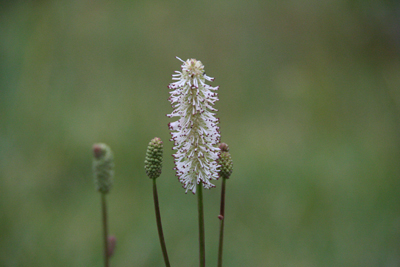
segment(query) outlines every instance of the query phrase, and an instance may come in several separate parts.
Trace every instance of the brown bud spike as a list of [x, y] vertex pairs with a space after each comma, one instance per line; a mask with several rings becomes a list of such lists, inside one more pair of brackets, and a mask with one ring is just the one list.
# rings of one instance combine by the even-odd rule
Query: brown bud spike
[[115, 252], [116, 242], [116, 237], [114, 235], [110, 235], [109, 237], [108, 235], [108, 255], [109, 257], [113, 256], [114, 252]]

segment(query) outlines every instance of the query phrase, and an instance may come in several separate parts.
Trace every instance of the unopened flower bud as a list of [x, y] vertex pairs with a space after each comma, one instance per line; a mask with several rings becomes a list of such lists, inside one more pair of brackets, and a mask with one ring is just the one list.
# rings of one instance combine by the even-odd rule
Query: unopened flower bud
[[233, 164], [230, 153], [229, 152], [229, 148], [227, 144], [225, 143], [221, 143], [219, 146], [219, 147], [221, 151], [218, 160], [218, 164], [220, 165], [219, 170], [219, 176], [224, 178], [228, 179], [232, 173], [233, 169]]
[[161, 173], [162, 169], [163, 151], [163, 143], [160, 138], [156, 137], [155, 138], [151, 140], [148, 146], [145, 159], [145, 171], [149, 178], [154, 179], [159, 177]]
[[113, 235], [109, 235], [107, 241], [108, 239], [108, 248], [107, 252], [109, 257], [113, 256], [113, 255], [115, 251], [116, 243], [116, 237]]
[[222, 153], [223, 152], [229, 152], [229, 148], [227, 144], [225, 143], [221, 143], [219, 146], [219, 147]]
[[94, 178], [97, 190], [102, 193], [108, 193], [111, 188], [113, 181], [114, 170], [113, 155], [111, 149], [107, 145], [102, 143], [98, 143], [93, 145], [93, 151], [94, 155], [93, 162], [93, 168]]

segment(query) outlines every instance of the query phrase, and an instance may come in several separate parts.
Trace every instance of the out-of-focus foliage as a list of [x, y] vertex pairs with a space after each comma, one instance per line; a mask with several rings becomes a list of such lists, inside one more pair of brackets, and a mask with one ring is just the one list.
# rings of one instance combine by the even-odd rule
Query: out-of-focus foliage
[[[117, 237], [117, 248], [112, 260], [112, 266], [164, 266], [156, 228], [150, 184], [143, 167], [148, 141], [157, 135], [165, 144], [164, 170], [157, 181], [165, 236], [172, 266], [197, 266], [198, 260], [196, 197], [185, 194], [174, 174], [171, 145], [166, 114], [171, 112], [167, 85], [171, 82], [171, 75], [181, 64], [175, 57], [200, 59], [204, 64], [208, 75], [216, 78], [213, 86], [220, 85], [218, 104], [222, 141], [229, 145], [235, 169], [227, 184], [224, 266], [400, 266], [400, 6], [398, 1], [321, 1], [313, 0], [279, 1], [135, 1], [43, 0], [39, 1], [3, 1], [0, 10], [0, 266], [102, 266], [100, 195], [95, 190], [91, 171], [92, 157], [91, 146], [98, 141], [111, 145], [115, 158], [115, 177], [113, 189], [108, 196], [110, 232]], [[206, 253], [208, 266], [217, 263], [220, 180], [215, 189], [205, 191]]]

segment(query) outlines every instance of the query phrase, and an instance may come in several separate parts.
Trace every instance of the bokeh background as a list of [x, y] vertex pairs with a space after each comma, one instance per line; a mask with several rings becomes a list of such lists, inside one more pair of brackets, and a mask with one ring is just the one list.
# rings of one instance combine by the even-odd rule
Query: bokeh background
[[[2, 1], [0, 9], [0, 266], [102, 266], [100, 195], [95, 191], [91, 171], [93, 142], [105, 142], [114, 149], [116, 169], [115, 185], [108, 196], [110, 232], [117, 236], [117, 247], [111, 266], [164, 266], [154, 216], [151, 182], [144, 173], [143, 163], [147, 145], [155, 135], [165, 142], [163, 174], [158, 180], [162, 217], [170, 259], [173, 266], [198, 266], [197, 197], [185, 193], [174, 174], [167, 114], [172, 110], [168, 99], [171, 74], [182, 65], [175, 57], [200, 59], [204, 64], [207, 74], [215, 79], [213, 85], [220, 85], [218, 104], [222, 140], [230, 145], [235, 170], [227, 184], [224, 266], [400, 266], [400, 5], [398, 1], [349, 0], [239, 1], [168, 1], [39, 0], [35, 1]], [[218, 213], [221, 181], [217, 181], [215, 189], [205, 191], [206, 254], [208, 266], [216, 266], [218, 242]]]

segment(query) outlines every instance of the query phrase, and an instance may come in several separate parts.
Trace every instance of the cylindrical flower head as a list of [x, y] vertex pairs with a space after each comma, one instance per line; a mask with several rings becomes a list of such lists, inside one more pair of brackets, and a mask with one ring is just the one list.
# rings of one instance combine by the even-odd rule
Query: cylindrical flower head
[[156, 137], [152, 139], [148, 146], [146, 154], [145, 163], [145, 171], [149, 178], [154, 179], [159, 177], [161, 173], [162, 169], [163, 151], [163, 143], [160, 138]]
[[93, 168], [94, 178], [96, 186], [96, 189], [102, 193], [108, 193], [111, 188], [113, 181], [114, 170], [113, 155], [111, 149], [107, 145], [102, 143], [98, 143], [93, 145], [93, 151], [94, 155], [93, 162]]
[[233, 164], [230, 153], [229, 152], [229, 148], [227, 144], [225, 143], [221, 143], [219, 146], [221, 152], [217, 161], [220, 166], [219, 169], [219, 176], [224, 178], [228, 179], [232, 173], [233, 169]]
[[204, 82], [215, 80], [205, 74], [203, 64], [199, 61], [195, 59], [188, 59], [186, 62], [178, 58], [182, 63], [182, 72], [176, 71], [172, 79], [177, 81], [168, 86], [171, 91], [169, 100], [174, 110], [171, 114], [167, 114], [168, 117], [178, 117], [178, 120], [169, 124], [169, 128], [172, 136], [171, 141], [175, 141], [173, 149], [178, 151], [174, 154], [175, 162], [175, 169], [178, 177], [186, 191], [191, 190], [194, 194], [196, 191], [196, 184], [202, 183], [204, 187], [208, 189], [215, 186], [209, 181], [218, 179], [218, 165], [216, 161], [218, 158], [219, 148], [215, 147], [219, 142], [220, 138], [219, 127], [216, 125], [220, 122], [212, 111], [217, 111], [213, 106], [218, 99], [216, 91], [219, 87], [212, 87]]

